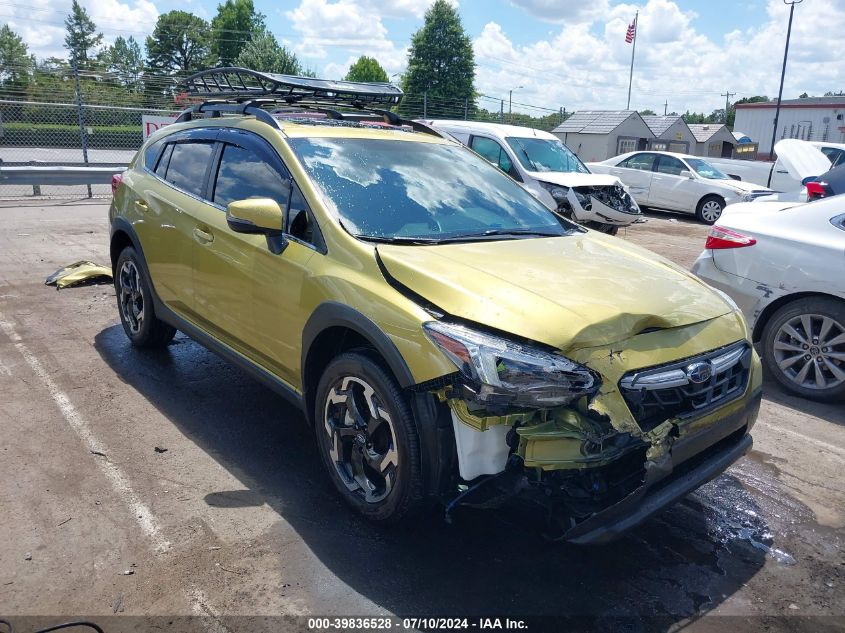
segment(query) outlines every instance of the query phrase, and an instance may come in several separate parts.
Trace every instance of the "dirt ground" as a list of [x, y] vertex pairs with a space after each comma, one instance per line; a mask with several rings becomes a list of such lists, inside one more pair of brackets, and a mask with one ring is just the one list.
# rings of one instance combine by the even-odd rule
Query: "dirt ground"
[[[59, 291], [43, 285], [46, 275], [81, 258], [108, 263], [107, 206], [101, 202], [0, 205], [0, 615], [16, 622], [20, 631], [85, 615], [116, 628], [179, 630], [200, 624], [202, 630], [256, 630], [261, 622], [236, 620], [232, 616], [498, 616], [503, 617], [576, 616], [584, 627], [619, 630], [617, 618], [650, 617], [644, 622], [631, 619], [624, 630], [845, 630], [845, 407], [816, 404], [786, 395], [769, 380], [754, 436], [755, 450], [716, 480], [608, 547], [582, 548], [549, 543], [517, 513], [459, 511], [449, 526], [439, 514], [400, 529], [379, 529], [354, 516], [337, 497], [321, 469], [312, 439], [296, 409], [236, 369], [180, 334], [165, 352], [143, 353], [130, 348], [120, 326], [111, 286], [93, 286]], [[649, 223], [629, 229], [625, 237], [689, 267], [702, 247], [707, 228], [677, 216], [652, 214]], [[310, 629], [307, 620], [263, 620], [272, 630]], [[528, 630], [542, 630], [550, 621], [539, 619]], [[128, 616], [163, 616], [152, 620]]]

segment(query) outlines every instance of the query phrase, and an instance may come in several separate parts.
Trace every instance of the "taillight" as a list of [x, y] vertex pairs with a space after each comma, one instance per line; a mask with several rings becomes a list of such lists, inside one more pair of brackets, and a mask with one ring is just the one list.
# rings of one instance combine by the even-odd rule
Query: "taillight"
[[825, 183], [816, 181], [806, 183], [806, 186], [808, 201], [816, 200], [817, 199], [826, 197], [827, 193], [825, 187]]
[[756, 244], [756, 239], [723, 227], [713, 226], [709, 231], [705, 245], [705, 249], [726, 249], [746, 247]]
[[112, 174], [111, 185], [112, 195], [114, 196], [116, 193], [119, 185], [121, 184], [123, 176], [122, 173]]

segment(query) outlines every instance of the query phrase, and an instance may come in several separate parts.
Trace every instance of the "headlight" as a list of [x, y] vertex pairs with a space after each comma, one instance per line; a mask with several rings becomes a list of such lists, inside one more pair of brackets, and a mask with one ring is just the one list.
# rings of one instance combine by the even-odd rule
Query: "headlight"
[[560, 185], [556, 185], [540, 181], [539, 184], [551, 194], [556, 201], [568, 201], [568, 196], [569, 188]]
[[749, 202], [753, 201], [756, 197], [752, 192], [747, 192], [740, 194], [741, 201], [745, 202]]
[[599, 378], [589, 369], [562, 356], [530, 345], [526, 345], [459, 325], [436, 321], [424, 323], [424, 332], [459, 369], [471, 388], [478, 389], [474, 399], [485, 405], [544, 408], [565, 405], [583, 396], [595, 393], [601, 384]]

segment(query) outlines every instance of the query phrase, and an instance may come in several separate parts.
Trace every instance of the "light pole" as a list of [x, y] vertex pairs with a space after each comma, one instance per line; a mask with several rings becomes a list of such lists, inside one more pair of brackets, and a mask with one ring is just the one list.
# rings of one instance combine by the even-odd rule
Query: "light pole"
[[525, 87], [520, 85], [513, 89], [509, 90], [509, 123], [513, 124], [512, 123], [512, 94], [514, 89], [523, 89], [521, 88]]
[[776, 139], [778, 124], [786, 67], [794, 9], [795, 4], [800, 4], [803, 0], [783, 0], [784, 4], [790, 5], [788, 26], [780, 84], [773, 127], [771, 145], [769, 155], [769, 159], [773, 158], [774, 151], [774, 147]]

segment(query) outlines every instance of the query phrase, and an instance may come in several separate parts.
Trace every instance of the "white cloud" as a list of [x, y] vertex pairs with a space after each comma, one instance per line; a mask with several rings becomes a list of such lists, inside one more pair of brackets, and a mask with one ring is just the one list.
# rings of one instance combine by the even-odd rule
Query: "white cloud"
[[574, 2], [570, 0], [511, 0], [511, 5], [522, 9], [544, 21], [555, 23], [588, 23], [607, 13], [609, 5], [609, 0], [595, 0], [591, 2]]
[[[767, 11], [758, 27], [727, 32], [720, 40], [708, 37], [696, 29], [696, 13], [684, 10], [671, 0], [649, 0], [645, 5], [617, 4], [590, 28], [567, 21], [557, 33], [524, 45], [514, 45], [505, 28], [495, 22], [487, 23], [473, 42], [478, 65], [477, 86], [480, 92], [506, 98], [510, 87], [525, 86], [513, 94], [514, 102], [581, 109], [626, 107], [631, 46], [623, 41], [627, 26], [639, 9], [639, 23], [631, 107], [638, 109], [650, 108], [662, 112], [664, 99], [669, 101], [669, 111], [710, 111], [723, 107], [725, 89], [738, 94], [735, 98], [760, 94], [776, 97], [789, 9], [779, 0], [768, 0]], [[845, 4], [836, 0], [817, 0], [811, 11], [798, 4], [792, 34], [784, 98], [793, 98], [805, 91], [815, 95], [845, 88], [845, 67], [839, 62], [840, 35], [845, 27]], [[511, 0], [542, 17], [539, 12], [561, 4], [546, 0]], [[818, 29], [818, 19], [823, 14], [826, 28]], [[514, 109], [531, 112], [515, 104]]]

